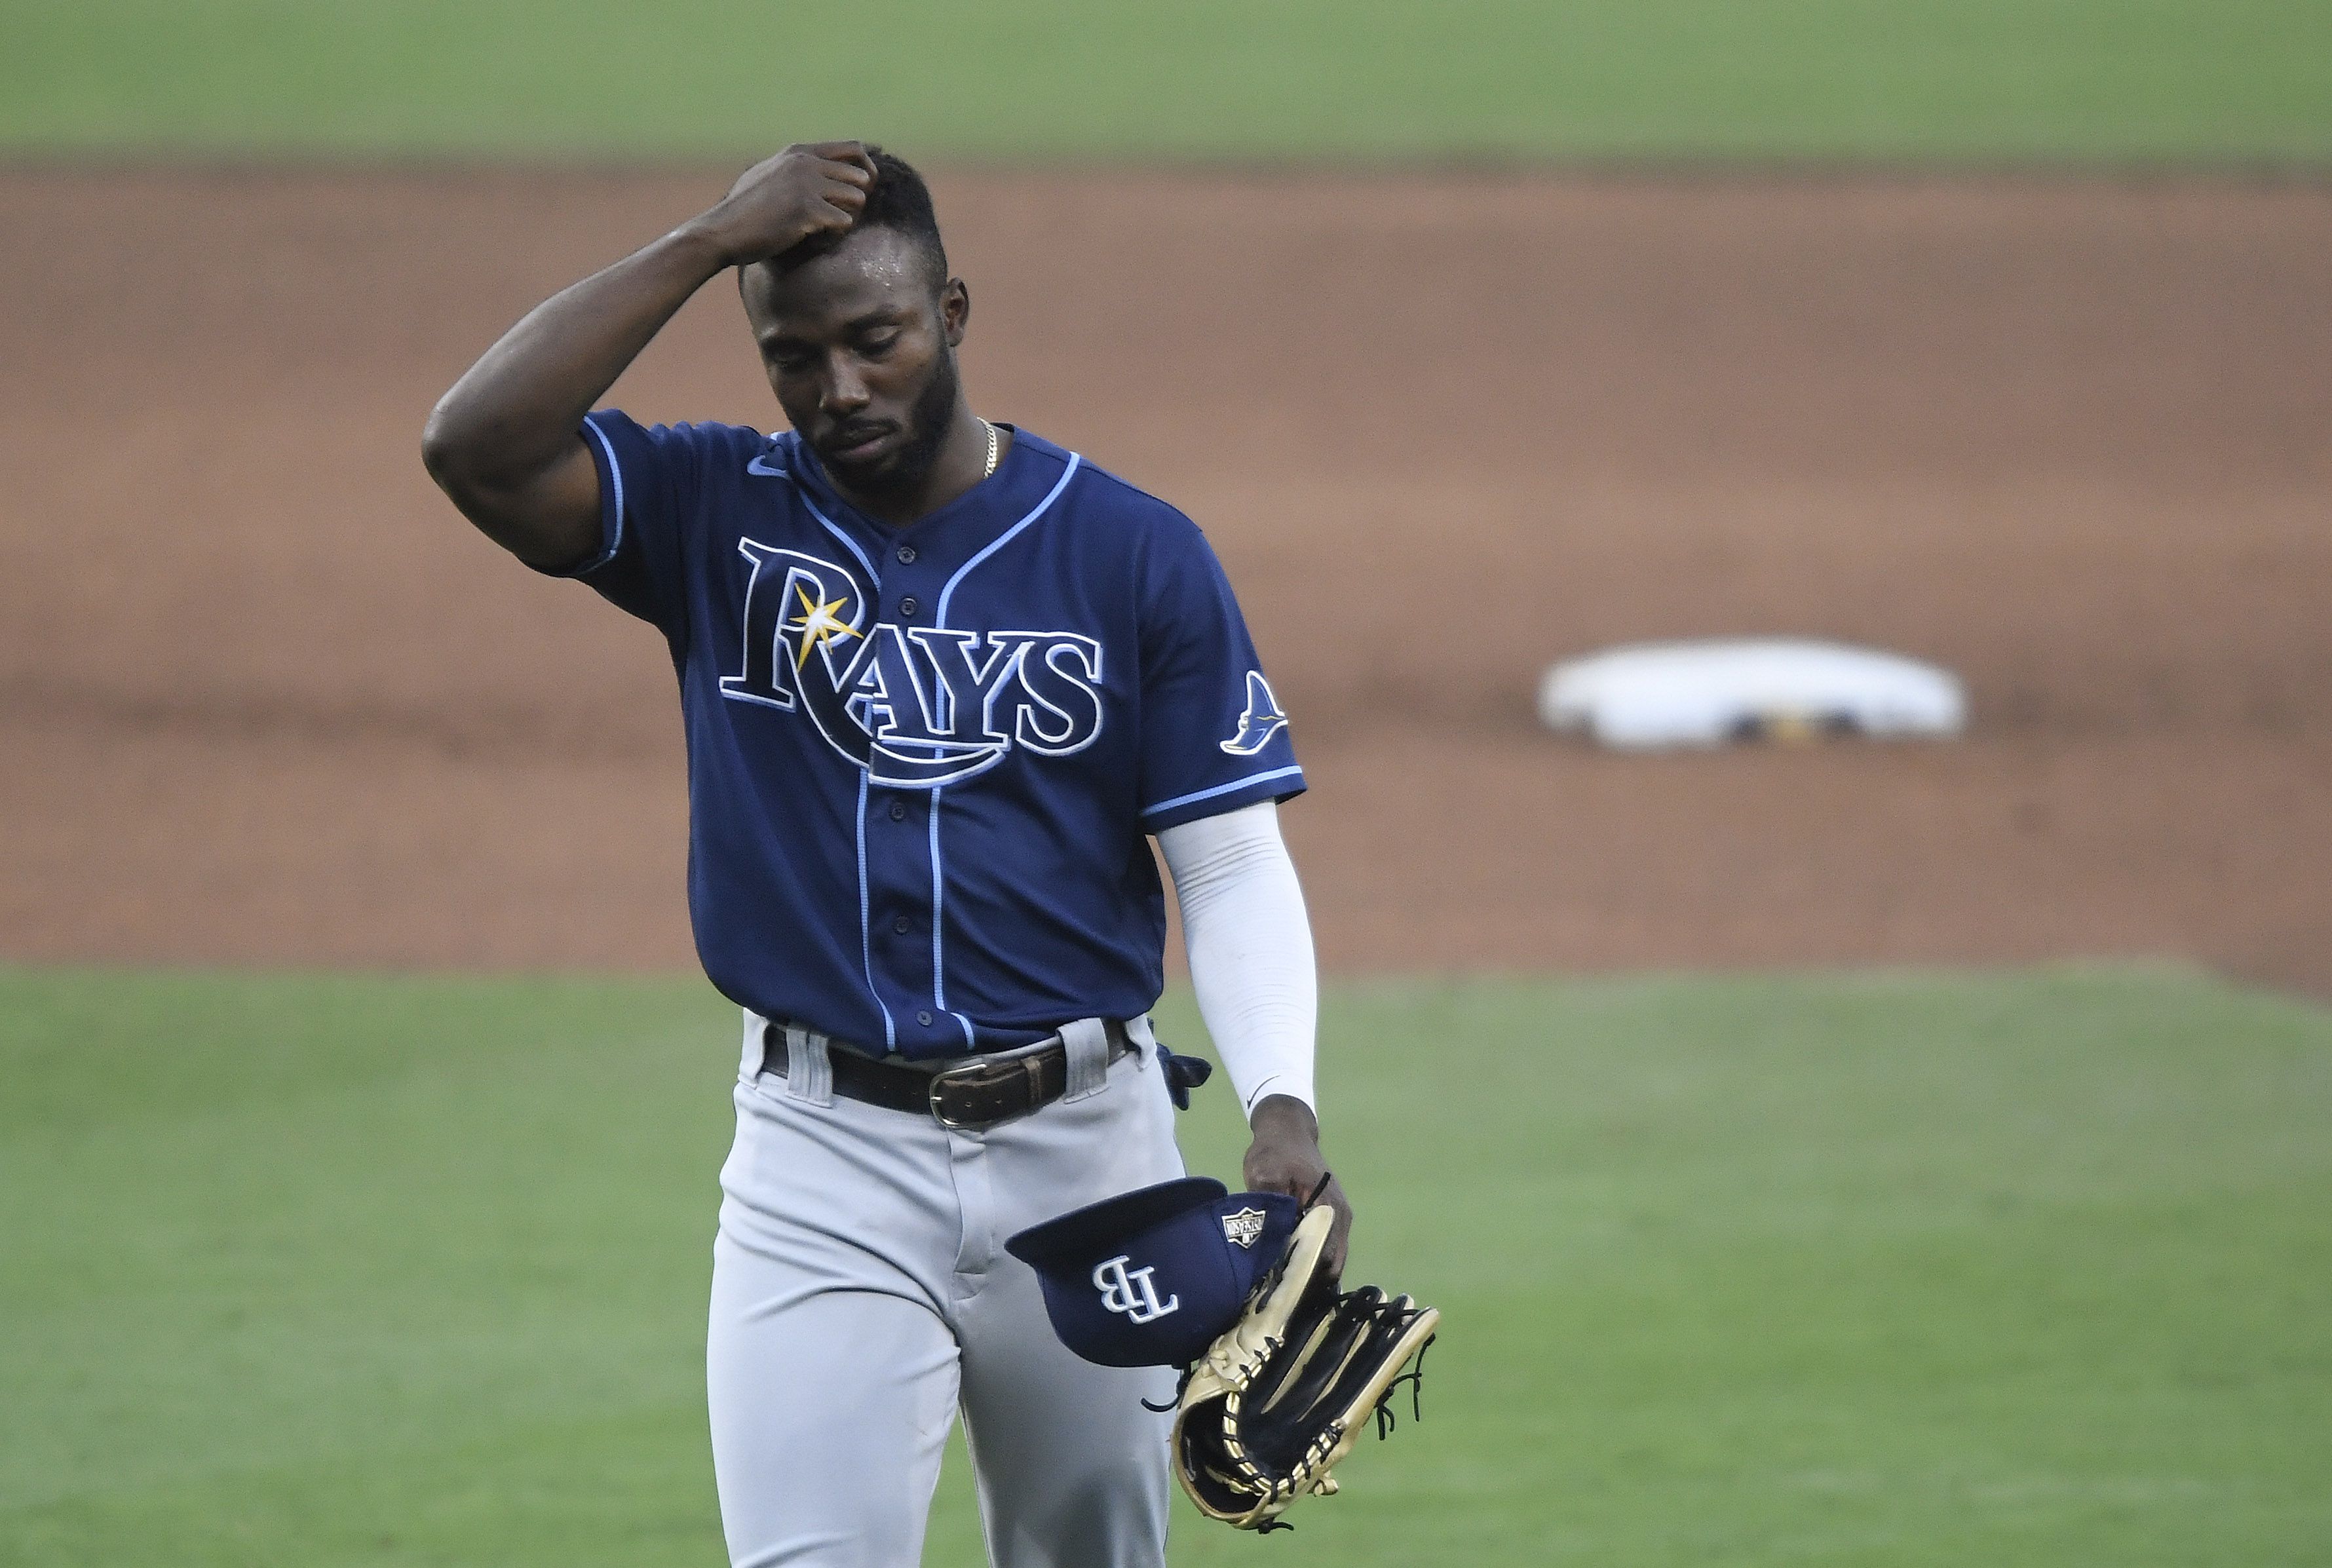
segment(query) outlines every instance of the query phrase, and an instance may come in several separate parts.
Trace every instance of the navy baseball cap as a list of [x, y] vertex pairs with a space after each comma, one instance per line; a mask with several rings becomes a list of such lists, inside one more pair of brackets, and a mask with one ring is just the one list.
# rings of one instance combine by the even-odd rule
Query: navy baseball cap
[[1187, 1365], [1237, 1320], [1256, 1284], [1280, 1257], [1302, 1209], [1298, 1200], [1280, 1194], [1228, 1191], [1211, 1178], [1186, 1177], [1126, 1193], [1065, 1214], [1010, 1237], [1006, 1248], [1037, 1271], [1049, 1318], [1060, 1340], [1083, 1359], [1110, 1366]]

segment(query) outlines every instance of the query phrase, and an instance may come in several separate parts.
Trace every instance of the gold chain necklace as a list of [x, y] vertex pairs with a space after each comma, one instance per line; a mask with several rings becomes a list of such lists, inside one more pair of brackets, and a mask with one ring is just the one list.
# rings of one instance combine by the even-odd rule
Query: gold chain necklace
[[993, 476], [998, 467], [999, 454], [998, 427], [981, 416], [980, 420], [987, 432], [987, 448], [986, 464], [983, 479]]

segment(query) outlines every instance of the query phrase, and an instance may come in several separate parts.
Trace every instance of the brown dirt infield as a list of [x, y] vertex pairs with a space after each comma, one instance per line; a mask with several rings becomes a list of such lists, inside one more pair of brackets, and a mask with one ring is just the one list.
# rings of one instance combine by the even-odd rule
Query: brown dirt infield
[[[966, 368], [978, 406], [1085, 451], [1199, 517], [1239, 583], [1314, 782], [1289, 819], [1328, 964], [1341, 970], [2014, 961], [2068, 954], [2183, 954], [2274, 982], [2332, 990], [2332, 188], [2028, 182], [1081, 175], [942, 178], [941, 212], [978, 303]], [[472, 535], [427, 485], [415, 447], [428, 405], [474, 353], [536, 299], [717, 196], [725, 174], [15, 172], [0, 176], [0, 955], [8, 959], [658, 968], [688, 965], [679, 737], [661, 645], [578, 588], [536, 579]], [[1970, 679], [1976, 727], [1964, 743], [1619, 758], [1539, 732], [1530, 694], [1547, 661], [1619, 639], [1759, 631], [1842, 636], [1943, 660]], [[647, 416], [772, 419], [725, 287], [686, 311], [614, 398]]]

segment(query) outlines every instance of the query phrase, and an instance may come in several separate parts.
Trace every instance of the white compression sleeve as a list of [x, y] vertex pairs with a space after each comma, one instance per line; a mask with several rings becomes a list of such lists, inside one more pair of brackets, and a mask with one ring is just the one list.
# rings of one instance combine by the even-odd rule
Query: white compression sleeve
[[1157, 836], [1176, 889], [1193, 984], [1200, 1011], [1246, 1113], [1267, 1095], [1288, 1095], [1314, 1108], [1314, 1063], [1318, 995], [1314, 948], [1301, 888], [1278, 828], [1276, 803], [1267, 801], [1168, 828]]

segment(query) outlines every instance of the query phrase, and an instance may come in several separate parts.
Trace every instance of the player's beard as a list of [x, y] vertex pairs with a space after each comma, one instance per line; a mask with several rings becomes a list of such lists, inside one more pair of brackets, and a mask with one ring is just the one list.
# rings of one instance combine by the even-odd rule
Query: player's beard
[[960, 393], [960, 378], [952, 350], [942, 352], [926, 385], [910, 406], [903, 420], [904, 438], [896, 451], [873, 469], [862, 470], [826, 458], [829, 472], [848, 488], [868, 497], [885, 499], [911, 494], [922, 488], [944, 444]]

